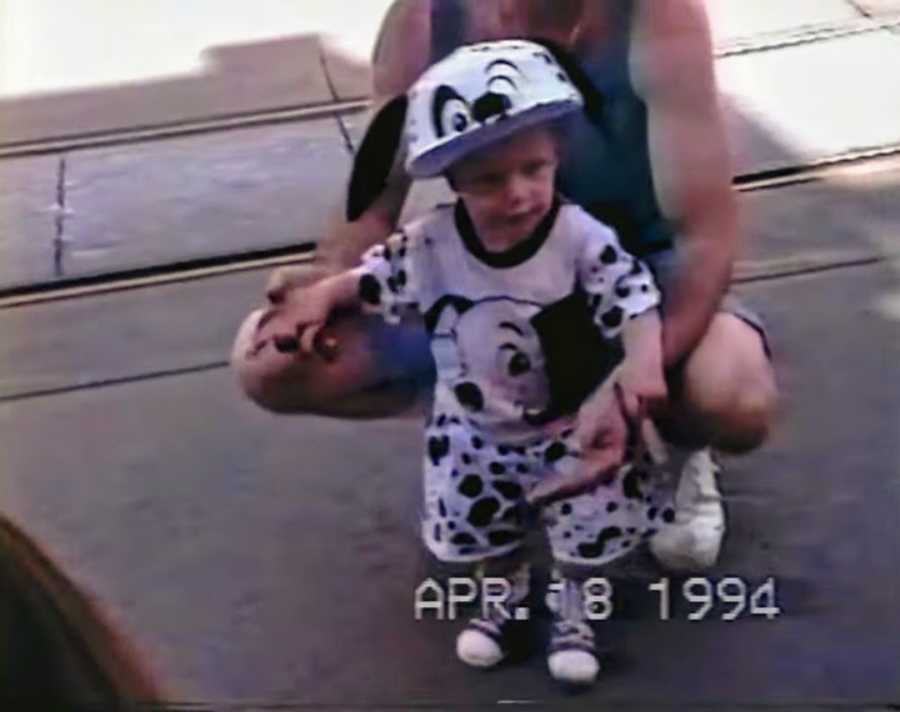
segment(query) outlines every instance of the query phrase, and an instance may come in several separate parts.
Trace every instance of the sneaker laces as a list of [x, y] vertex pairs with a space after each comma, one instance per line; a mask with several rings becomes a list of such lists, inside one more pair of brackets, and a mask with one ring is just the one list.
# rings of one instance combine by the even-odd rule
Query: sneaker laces
[[[530, 586], [530, 568], [528, 564], [522, 564], [508, 576], [494, 578], [504, 578], [510, 587], [510, 593], [504, 602], [503, 606], [495, 605], [488, 606], [486, 612], [482, 605], [480, 615], [471, 618], [466, 627], [477, 630], [500, 642], [503, 636], [505, 627], [513, 618], [515, 607], [523, 603], [529, 594]], [[486, 575], [483, 565], [479, 565], [475, 576], [482, 581]], [[508, 611], [510, 616], [506, 615]]]
[[554, 571], [553, 581], [562, 585], [558, 590], [547, 592], [546, 603], [553, 615], [553, 620], [549, 653], [567, 650], [582, 650], [596, 655], [593, 630], [586, 619], [584, 608], [584, 599], [581, 588], [581, 581], [563, 577]]

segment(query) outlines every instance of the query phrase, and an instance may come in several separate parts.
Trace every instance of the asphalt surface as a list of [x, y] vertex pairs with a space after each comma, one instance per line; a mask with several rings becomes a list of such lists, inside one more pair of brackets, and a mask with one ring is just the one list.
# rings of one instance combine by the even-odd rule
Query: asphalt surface
[[[772, 578], [781, 615], [772, 620], [746, 613], [728, 623], [721, 603], [697, 622], [675, 576], [670, 620], [662, 620], [651, 584], [665, 575], [645, 551], [610, 572], [616, 591], [614, 616], [597, 627], [605, 668], [595, 688], [574, 695], [549, 680], [542, 653], [549, 619], [537, 600], [522, 655], [488, 674], [468, 670], [452, 654], [459, 622], [414, 619], [414, 590], [431, 573], [416, 536], [421, 424], [416, 415], [367, 423], [270, 415], [243, 400], [225, 361], [237, 323], [260, 300], [267, 268], [0, 309], [0, 503], [108, 612], [139, 649], [173, 700], [211, 706], [449, 707], [522, 703], [590, 709], [895, 709], [900, 702], [900, 436], [900, 199], [900, 164], [865, 160], [830, 175], [741, 194], [747, 243], [738, 268], [739, 290], [767, 319], [784, 401], [770, 442], [748, 457], [726, 460], [722, 482], [730, 527], [721, 558], [707, 578], [739, 577], [754, 587]], [[333, 117], [323, 123], [274, 126], [176, 140], [1, 160], [0, 243], [3, 287], [53, 281], [54, 207], [61, 157], [66, 159], [70, 216], [63, 221], [63, 272], [74, 277], [249, 249], [317, 237], [350, 158], [342, 131], [358, 137], [355, 121]], [[740, 166], [749, 172], [837, 155], [849, 149], [899, 141], [889, 85], [894, 75], [872, 69], [900, 49], [900, 36], [886, 30], [799, 48], [775, 48], [719, 60], [747, 65], [725, 71], [745, 79], [728, 109]], [[805, 66], [807, 79], [856, 107], [815, 123], [805, 142], [790, 140], [804, 111], [811, 127], [823, 94], [796, 90]], [[833, 81], [810, 54], [843, 54], [866, 66], [866, 80], [850, 88]], [[818, 4], [830, 23], [847, 19], [848, 2]], [[748, 87], [749, 66], [774, 79]], [[538, 543], [537, 583], [546, 577], [546, 558]], [[303, 194], [308, 202], [290, 198], [294, 171]], [[874, 1], [860, 4], [873, 14], [890, 8]], [[776, 31], [757, 13], [757, 33]], [[865, 51], [842, 44], [869, 38]]]

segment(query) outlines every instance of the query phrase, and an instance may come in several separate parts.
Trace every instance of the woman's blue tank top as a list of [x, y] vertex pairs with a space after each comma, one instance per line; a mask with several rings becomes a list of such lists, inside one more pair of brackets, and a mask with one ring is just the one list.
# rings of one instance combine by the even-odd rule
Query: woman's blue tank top
[[[559, 173], [559, 189], [565, 195], [617, 230], [625, 248], [635, 254], [642, 255], [670, 247], [675, 236], [673, 227], [661, 213], [654, 189], [649, 152], [646, 105], [634, 91], [628, 67], [633, 0], [608, 0], [616, 5], [615, 31], [611, 32], [612, 41], [580, 61], [586, 72], [604, 96], [605, 117], [602, 128], [595, 127], [581, 114], [570, 118], [566, 130], [569, 147]], [[431, 0], [432, 24], [432, 62], [441, 59], [466, 41], [467, 29], [466, 0]]]

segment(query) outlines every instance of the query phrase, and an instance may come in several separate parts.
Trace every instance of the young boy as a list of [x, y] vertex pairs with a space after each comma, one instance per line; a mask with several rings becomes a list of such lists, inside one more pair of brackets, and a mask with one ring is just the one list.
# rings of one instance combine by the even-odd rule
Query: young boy
[[[649, 270], [621, 249], [614, 232], [556, 194], [554, 182], [561, 140], [550, 122], [583, 106], [582, 96], [556, 60], [543, 46], [523, 41], [504, 41], [464, 47], [427, 71], [405, 97], [388, 106], [372, 125], [386, 133], [405, 131], [408, 171], [416, 177], [445, 175], [459, 199], [455, 206], [440, 206], [366, 253], [359, 267], [318, 282], [295, 296], [289, 309], [303, 352], [312, 353], [318, 334], [336, 308], [358, 305], [396, 324], [412, 308], [423, 316], [437, 370], [432, 413], [427, 423], [422, 534], [427, 548], [441, 561], [481, 563], [488, 574], [507, 577], [511, 593], [510, 610], [527, 595], [528, 573], [517, 554], [525, 534], [526, 496], [537, 483], [591, 465], [579, 415], [599, 406], [600, 391], [588, 392], [625, 351], [615, 377], [624, 403], [634, 402], [636, 393], [664, 392], [657, 290]], [[557, 606], [548, 662], [554, 678], [573, 683], [591, 683], [599, 670], [592, 633], [578, 599], [580, 575], [629, 552], [673, 515], [662, 503], [650, 474], [629, 462], [593, 492], [557, 502], [543, 509], [544, 520], [556, 563], [570, 573], [562, 577], [564, 605]], [[504, 658], [504, 619], [495, 612], [472, 620], [456, 641], [459, 658], [470, 664], [487, 668]], [[350, 198], [369, 185], [375, 191], [387, 167], [374, 165], [368, 137], [354, 167]]]

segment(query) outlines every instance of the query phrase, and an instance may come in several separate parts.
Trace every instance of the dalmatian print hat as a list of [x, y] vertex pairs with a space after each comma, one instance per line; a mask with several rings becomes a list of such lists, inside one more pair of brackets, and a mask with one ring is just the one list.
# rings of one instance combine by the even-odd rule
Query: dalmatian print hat
[[424, 178], [439, 175], [452, 164], [469, 153], [526, 127], [555, 118], [581, 108], [583, 100], [564, 71], [543, 46], [523, 41], [500, 41], [462, 47], [424, 73], [408, 93], [409, 105], [405, 129], [407, 149], [406, 168], [411, 177]]
[[383, 107], [373, 120], [356, 156], [348, 196], [347, 217], [351, 222], [360, 216], [382, 191], [402, 141], [406, 149], [405, 166], [409, 175], [415, 178], [435, 177], [468, 154], [523, 129], [585, 108], [592, 121], [598, 122], [602, 98], [573, 58], [551, 43], [522, 40], [502, 40], [461, 47], [426, 71], [406, 94], [397, 97]]

